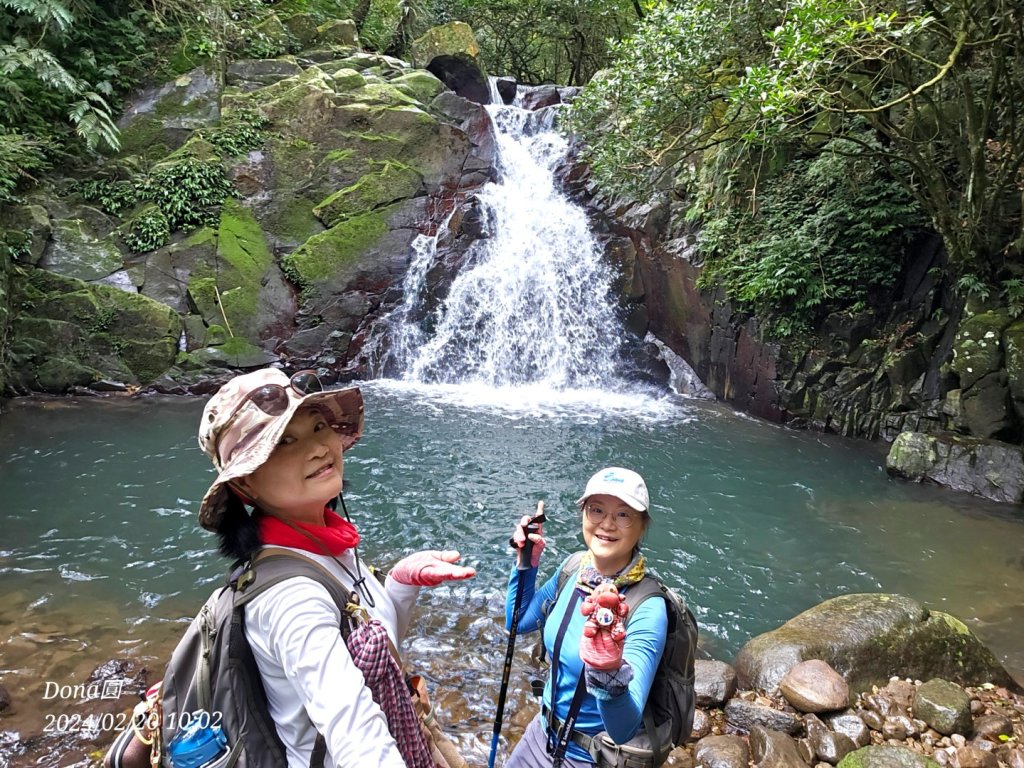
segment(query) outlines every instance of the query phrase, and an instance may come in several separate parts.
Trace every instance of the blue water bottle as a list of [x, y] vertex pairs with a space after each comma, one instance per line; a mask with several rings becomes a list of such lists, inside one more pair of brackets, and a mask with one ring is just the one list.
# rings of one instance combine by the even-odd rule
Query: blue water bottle
[[226, 754], [228, 750], [226, 737], [219, 725], [211, 725], [210, 715], [201, 709], [192, 713], [187, 724], [174, 735], [167, 746], [167, 754], [173, 768], [201, 768]]

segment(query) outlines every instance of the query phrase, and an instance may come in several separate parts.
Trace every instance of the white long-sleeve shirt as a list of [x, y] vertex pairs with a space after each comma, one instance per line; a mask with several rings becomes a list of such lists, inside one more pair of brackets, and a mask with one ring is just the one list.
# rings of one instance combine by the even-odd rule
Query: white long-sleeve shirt
[[[318, 731], [324, 735], [328, 754], [327, 766], [346, 768], [377, 766], [384, 768], [406, 768], [380, 707], [375, 703], [359, 669], [354, 664], [339, 631], [341, 616], [326, 588], [311, 579], [296, 576], [272, 587], [245, 606], [245, 629], [267, 693], [270, 713], [286, 748], [289, 768], [307, 768]], [[388, 577], [384, 586], [362, 564], [365, 582], [377, 606], [371, 607], [364, 598], [362, 604], [373, 618], [380, 620], [397, 648], [404, 637], [419, 588], [398, 583]], [[304, 551], [294, 550], [326, 567], [349, 589], [354, 589], [351, 577], [330, 558]], [[350, 549], [337, 558], [354, 574], [355, 561]]]

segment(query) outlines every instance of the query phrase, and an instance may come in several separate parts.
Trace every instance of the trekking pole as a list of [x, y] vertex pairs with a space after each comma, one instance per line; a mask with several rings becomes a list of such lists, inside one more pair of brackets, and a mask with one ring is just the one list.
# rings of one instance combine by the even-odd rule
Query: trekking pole
[[497, 747], [501, 729], [511, 668], [524, 588], [524, 572], [530, 569], [533, 544], [529, 536], [539, 530], [541, 524], [546, 520], [543, 510], [543, 501], [538, 502], [537, 514], [531, 518], [525, 529], [526, 537], [517, 565], [518, 574], [512, 619], [499, 694], [488, 763], [488, 768], [494, 768]]

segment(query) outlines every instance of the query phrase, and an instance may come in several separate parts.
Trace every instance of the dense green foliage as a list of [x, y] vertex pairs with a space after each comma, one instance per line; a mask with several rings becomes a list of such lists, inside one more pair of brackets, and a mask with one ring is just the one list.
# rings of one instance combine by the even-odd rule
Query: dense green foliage
[[[1009, 0], [954, 0], [941, 6], [909, 0], [866, 4], [849, 0], [789, 0], [773, 4], [720, 0], [680, 0], [664, 4], [645, 18], [634, 36], [614, 47], [617, 63], [586, 90], [568, 124], [583, 138], [583, 153], [603, 186], [636, 195], [668, 190], [684, 197], [717, 197], [733, 205], [761, 194], [778, 165], [771, 161], [787, 145], [812, 153], [838, 136], [854, 143], [915, 199], [946, 243], [951, 274], [965, 291], [1017, 279], [1022, 246], [1021, 210], [1024, 152], [1024, 18], [1020, 5]], [[721, 187], [722, 163], [744, 157], [744, 168], [729, 167], [746, 185]], [[704, 226], [723, 226], [712, 219], [728, 210], [725, 205], [711, 209]], [[744, 146], [744, 152], [706, 152], [713, 147]], [[870, 138], [859, 135], [866, 124]]]
[[485, 65], [491, 73], [515, 76], [520, 82], [531, 84], [550, 83], [582, 85], [609, 62], [609, 42], [629, 34], [650, 5], [649, 0], [486, 0], [436, 0], [433, 17], [439, 22], [454, 20], [464, 21], [472, 27], [480, 44]]
[[719, 280], [738, 304], [762, 317], [776, 336], [787, 336], [796, 331], [810, 330], [815, 321], [831, 310], [860, 311], [873, 300], [884, 301], [900, 272], [905, 241], [925, 223], [915, 202], [872, 156], [858, 152], [858, 146], [845, 139], [835, 139], [818, 152], [793, 159], [761, 187], [753, 208], [734, 205], [708, 211], [697, 244], [709, 258], [701, 279], [704, 285]]

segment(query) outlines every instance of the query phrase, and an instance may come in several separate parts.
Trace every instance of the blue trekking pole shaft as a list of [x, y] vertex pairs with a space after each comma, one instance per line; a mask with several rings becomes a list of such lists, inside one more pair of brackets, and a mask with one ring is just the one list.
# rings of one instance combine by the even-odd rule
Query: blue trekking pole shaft
[[497, 711], [493, 730], [488, 764], [488, 768], [494, 768], [495, 761], [505, 706], [517, 631], [525, 582], [524, 573], [532, 568], [531, 563], [533, 543], [528, 536], [538, 531], [545, 518], [543, 511], [543, 502], [538, 502], [538, 511], [525, 528], [526, 540], [520, 552], [517, 567], [518, 575], [510, 629], [497, 705]]

